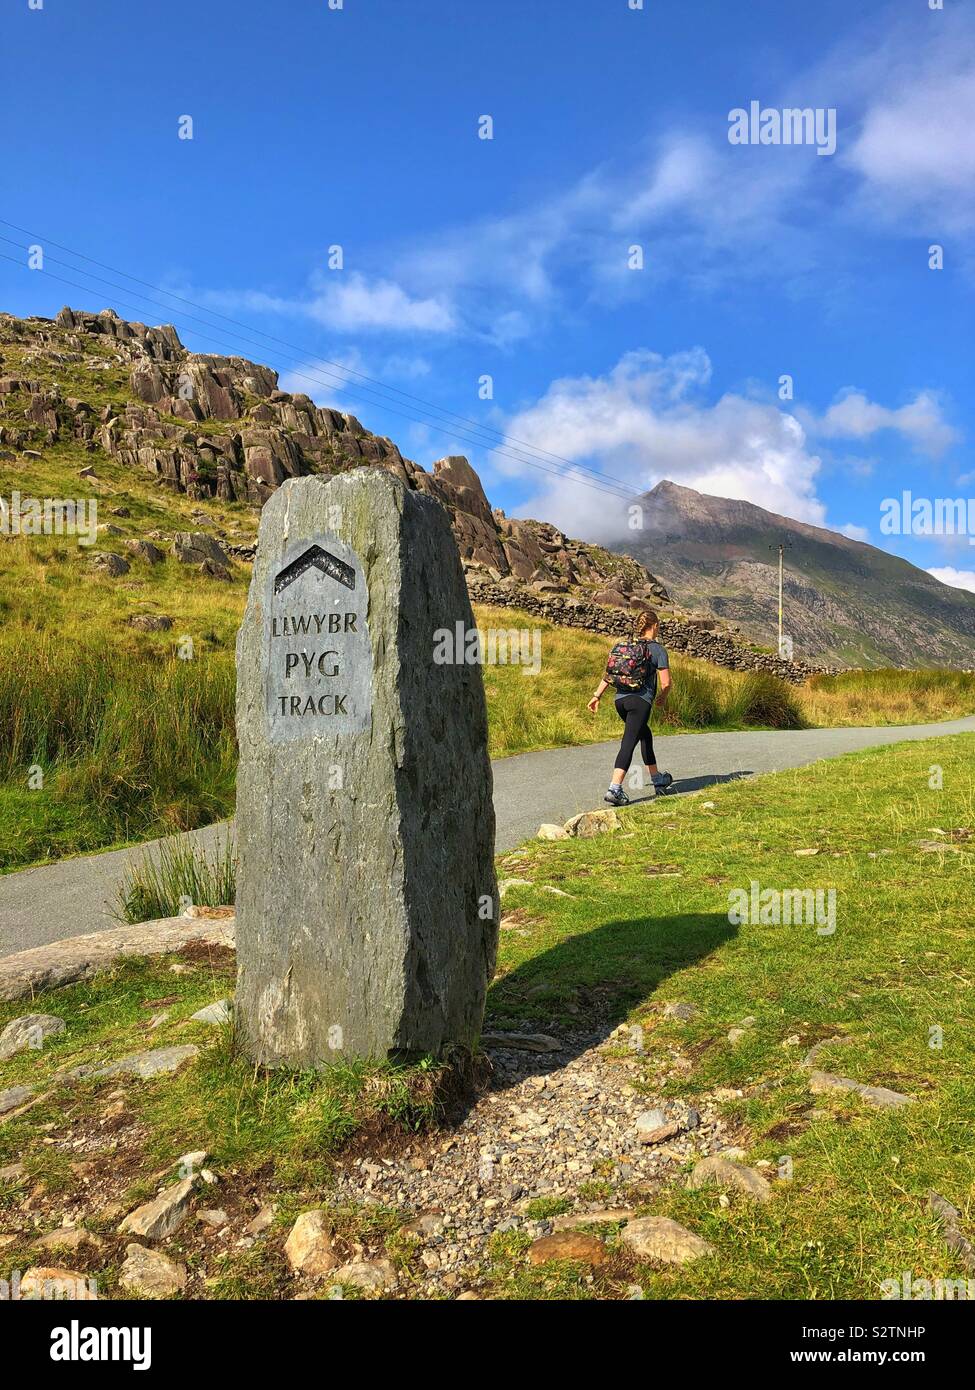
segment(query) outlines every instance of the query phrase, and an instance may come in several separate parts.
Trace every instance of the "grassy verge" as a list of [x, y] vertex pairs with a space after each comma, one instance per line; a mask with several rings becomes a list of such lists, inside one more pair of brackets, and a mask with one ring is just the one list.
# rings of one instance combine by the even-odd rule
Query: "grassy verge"
[[[590, 840], [530, 844], [500, 860], [499, 874], [529, 881], [507, 890], [500, 962], [490, 1001], [491, 1025], [612, 1029], [622, 1021], [642, 1028], [643, 1054], [619, 1079], [645, 1095], [717, 1101], [750, 1162], [769, 1160], [774, 1192], [766, 1205], [676, 1186], [651, 1200], [605, 1181], [605, 1202], [673, 1217], [714, 1244], [716, 1254], [677, 1270], [623, 1263], [621, 1279], [591, 1281], [577, 1266], [529, 1266], [521, 1232], [496, 1237], [474, 1280], [489, 1297], [621, 1297], [628, 1282], [655, 1298], [876, 1298], [885, 1278], [958, 1278], [961, 1272], [926, 1205], [929, 1188], [941, 1192], [972, 1224], [975, 1012], [975, 944], [971, 931], [975, 812], [972, 735], [883, 749], [624, 812], [622, 831]], [[0, 1190], [0, 1231], [21, 1232], [24, 1199], [36, 1215], [80, 1199], [107, 1243], [89, 1262], [113, 1288], [120, 1252], [112, 1235], [118, 1207], [148, 1196], [147, 1177], [185, 1151], [206, 1147], [222, 1175], [219, 1204], [237, 1209], [261, 1196], [278, 1202], [281, 1231], [298, 1209], [328, 1201], [331, 1157], [353, 1137], [363, 1153], [380, 1154], [393, 1131], [408, 1136], [438, 1117], [437, 1068], [344, 1067], [318, 1075], [264, 1076], [236, 1056], [227, 1033], [189, 1022], [192, 1011], [233, 988], [230, 953], [197, 954], [177, 962], [130, 963], [114, 973], [33, 1001], [31, 1008], [65, 1017], [68, 1033], [1, 1065], [0, 1086], [31, 1084], [42, 1094], [55, 1069], [145, 1047], [194, 1041], [202, 1055], [175, 1075], [147, 1083], [78, 1083], [0, 1127], [0, 1166], [19, 1159], [27, 1174]], [[764, 888], [836, 890], [835, 932], [821, 935], [814, 926], [728, 921], [730, 890]], [[218, 1271], [207, 1266], [209, 1296], [280, 1297], [286, 1280], [278, 1238], [261, 1251], [231, 1251]], [[917, 1097], [911, 1107], [879, 1113], [851, 1094], [812, 1095], [801, 1059], [811, 1045], [841, 1035], [852, 1041], [823, 1050], [818, 1066]], [[377, 1207], [343, 1215], [349, 1238], [380, 1243], [400, 1267], [406, 1296], [418, 1253], [399, 1232], [413, 1213]], [[195, 1234], [177, 1238], [176, 1252], [195, 1268], [207, 1261]], [[661, 1005], [676, 1000], [697, 1006], [688, 1022], [663, 1017]], [[32, 1262], [26, 1241], [4, 1250], [3, 1264]], [[734, 1045], [727, 1032], [747, 1018], [755, 1020]], [[0, 1027], [24, 1008], [0, 1005]]]
[[[644, 1085], [656, 1095], [723, 1095], [750, 1161], [770, 1159], [774, 1171], [791, 1171], [767, 1205], [721, 1204], [718, 1193], [676, 1190], [653, 1210], [673, 1217], [713, 1242], [719, 1255], [673, 1272], [645, 1270], [645, 1291], [656, 1297], [876, 1298], [883, 1280], [911, 1270], [919, 1277], [957, 1278], [962, 1273], [927, 1209], [928, 1189], [934, 1187], [970, 1217], [975, 1161], [968, 1138], [975, 1114], [971, 1059], [975, 1045], [975, 946], [970, 928], [974, 855], [966, 846], [975, 821], [972, 735], [857, 755], [624, 814], [627, 838], [533, 846], [508, 859], [506, 871], [533, 884], [511, 890], [505, 906], [529, 916], [529, 933], [506, 944], [502, 974], [494, 986], [494, 1009], [508, 1023], [535, 1024], [592, 1000], [609, 1020], [641, 1024], [645, 1040]], [[836, 889], [836, 933], [819, 936], [815, 927], [728, 923], [728, 892], [756, 881], [764, 888]], [[823, 1052], [819, 1067], [917, 1096], [917, 1105], [880, 1114], [852, 1096], [811, 1096], [800, 1058], [813, 1043], [842, 1034], [854, 1041]], [[666, 1000], [689, 1001], [701, 1010], [692, 1022], [664, 1021], [652, 1006]], [[500, 1257], [492, 1276], [502, 1289], [514, 1260], [521, 1287], [530, 1276], [517, 1249]], [[692, 1064], [680, 1076], [660, 1081], [675, 1050]], [[736, 1046], [726, 1036], [746, 1016], [756, 1020]], [[538, 892], [545, 883], [571, 888], [571, 900]], [[921, 840], [943, 844], [941, 853], [920, 849]]]
[[[86, 601], [94, 593], [98, 601], [82, 622], [76, 615], [67, 627], [67, 603], [83, 579], [76, 554], [40, 563], [38, 551], [17, 540], [0, 548], [0, 589], [10, 620], [0, 636], [0, 867], [9, 869], [161, 836], [225, 818], [233, 813], [236, 755], [234, 728], [234, 633], [246, 587], [243, 567], [230, 586], [184, 572], [172, 559], [152, 569], [134, 561], [132, 582], [87, 578]], [[975, 712], [975, 676], [942, 672], [869, 672], [816, 680], [798, 691], [768, 676], [732, 672], [677, 655], [673, 659], [674, 696], [654, 726], [663, 732], [693, 732], [705, 729], [796, 728], [819, 724], [922, 722]], [[521, 664], [485, 666], [492, 757], [616, 738], [621, 727], [609, 696], [595, 717], [584, 708], [606, 660], [607, 638], [538, 623], [515, 611], [484, 608], [476, 612], [481, 629], [538, 632], [540, 666], [533, 676]], [[123, 626], [124, 616], [151, 606], [176, 616], [169, 633], [144, 633]], [[36, 595], [33, 627], [25, 621], [26, 594]], [[152, 605], [138, 596], [145, 589], [155, 595]]]

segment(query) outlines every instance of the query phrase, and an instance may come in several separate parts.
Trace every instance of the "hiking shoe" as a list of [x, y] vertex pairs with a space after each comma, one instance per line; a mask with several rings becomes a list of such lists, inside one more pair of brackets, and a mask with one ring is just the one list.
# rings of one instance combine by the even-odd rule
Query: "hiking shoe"
[[604, 796], [604, 801], [615, 806], [621, 806], [629, 804], [629, 798], [623, 790], [621, 786], [611, 785]]
[[668, 772], [664, 772], [653, 775], [651, 779], [655, 788], [659, 792], [666, 791], [672, 784], [674, 780], [672, 775]]

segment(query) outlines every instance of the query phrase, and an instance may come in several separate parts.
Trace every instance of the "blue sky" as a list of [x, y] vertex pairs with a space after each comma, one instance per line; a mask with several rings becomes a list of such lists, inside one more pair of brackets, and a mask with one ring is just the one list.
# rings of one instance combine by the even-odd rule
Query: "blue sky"
[[[620, 500], [592, 482], [592, 470], [642, 490], [663, 477], [841, 529], [975, 588], [975, 550], [965, 538], [882, 537], [880, 501], [907, 488], [920, 497], [975, 495], [972, 304], [975, 281], [975, 15], [961, 0], [799, 4], [674, 0], [489, 0], [294, 0], [276, 7], [250, 0], [134, 6], [129, 1], [7, 0], [0, 22], [0, 105], [5, 133], [4, 188], [1, 227], [0, 308], [20, 314], [112, 305], [125, 317], [176, 323], [188, 347], [248, 355], [278, 368], [284, 385], [351, 412], [426, 466], [448, 452], [470, 456], [496, 506], [557, 522], [573, 534], [605, 540], [621, 527]], [[730, 144], [729, 111], [759, 105], [836, 110], [835, 153], [807, 144]], [[193, 301], [198, 309], [121, 278], [120, 270]], [[26, 244], [44, 247], [45, 271], [25, 270]], [[928, 267], [932, 244], [943, 246], [944, 269]], [[342, 269], [329, 269], [329, 247], [342, 246]], [[493, 140], [477, 136], [482, 116], [493, 118]], [[782, 376], [793, 377], [793, 399], [779, 397]], [[630, 269], [631, 246], [642, 248], [643, 269]], [[479, 395], [481, 377], [492, 377], [493, 399]], [[113, 268], [78, 261], [54, 242]], [[184, 116], [192, 117], [192, 139], [178, 138]]]

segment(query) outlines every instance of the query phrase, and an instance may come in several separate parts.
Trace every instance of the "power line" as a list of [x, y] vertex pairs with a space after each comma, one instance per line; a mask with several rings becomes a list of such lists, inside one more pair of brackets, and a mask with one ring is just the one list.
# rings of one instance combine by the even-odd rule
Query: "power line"
[[[371, 405], [379, 404], [390, 413], [416, 424], [433, 424], [441, 434], [460, 441], [466, 445], [484, 449], [503, 458], [532, 467], [564, 481], [569, 477], [565, 469], [551, 466], [544, 461], [527, 455], [519, 448], [506, 445], [496, 445], [457, 430], [448, 428], [439, 420], [418, 420], [415, 414], [411, 414], [398, 410], [382, 399], [377, 401], [363, 396], [349, 388], [346, 382], [339, 380], [329, 380], [329, 372], [313, 375], [307, 365], [300, 369], [293, 369], [290, 374], [318, 386], [336, 387], [354, 399], [360, 399]], [[578, 475], [582, 467], [567, 459], [567, 466], [576, 472], [571, 480], [624, 501], [640, 494], [628, 485], [594, 473], [592, 479]], [[92, 286], [72, 280], [43, 268], [42, 273], [59, 282], [80, 290], [89, 295], [93, 293]], [[21, 260], [0, 251], [0, 258], [7, 260], [23, 269], [27, 269]], [[144, 311], [127, 298], [119, 298], [116, 302], [140, 313]], [[110, 285], [113, 289], [151, 303], [146, 297], [118, 286]], [[80, 269], [68, 266], [77, 273], [95, 279], [102, 279]], [[221, 346], [223, 341], [200, 334], [204, 340]], [[9, 244], [18, 245], [8, 238], [0, 237]], [[216, 325], [206, 324], [212, 330], [216, 331]], [[156, 305], [170, 311], [169, 306]], [[240, 335], [224, 334], [231, 337]]]
[[[39, 243], [54, 246], [74, 257], [98, 266], [166, 297], [178, 301], [214, 318], [243, 329], [249, 334], [257, 336], [301, 354], [304, 362], [311, 356], [318, 363], [362, 380], [383, 392], [390, 392], [429, 411], [460, 423], [466, 431], [476, 431], [502, 441], [505, 448], [516, 446], [519, 453], [508, 455], [521, 462], [529, 462], [522, 455], [525, 450], [532, 456], [566, 465], [577, 473], [584, 473], [596, 479], [600, 484], [611, 483], [622, 489], [627, 497], [639, 495], [639, 490], [622, 480], [497, 430], [493, 427], [463, 416], [345, 365], [323, 358], [318, 358], [312, 349], [284, 340], [188, 298], [141, 279], [107, 263], [101, 262], [56, 241], [25, 229], [1, 217], [0, 223], [26, 235], [36, 237]], [[52, 256], [54, 262], [123, 293], [134, 293], [78, 267], [68, 265]], [[173, 313], [172, 306], [136, 293], [136, 297], [169, 313]], [[375, 392], [366, 397], [355, 395], [341, 377], [338, 385], [355, 399], [361, 399], [373, 405]], [[184, 319], [202, 324], [211, 330], [216, 327], [212, 322], [196, 319], [191, 315], [184, 315]], [[478, 440], [478, 446], [497, 451], [496, 446]], [[0, 239], [23, 250], [28, 250], [5, 236]], [[389, 403], [380, 396], [377, 402], [389, 408]], [[253, 337], [241, 339], [259, 347]], [[334, 386], [332, 381], [323, 380], [322, 384]], [[464, 435], [465, 442], [471, 443], [469, 435]], [[239, 338], [238, 334], [224, 335]], [[305, 379], [316, 379], [306, 374]], [[442, 427], [441, 421], [434, 421]], [[413, 416], [403, 416], [412, 420]]]

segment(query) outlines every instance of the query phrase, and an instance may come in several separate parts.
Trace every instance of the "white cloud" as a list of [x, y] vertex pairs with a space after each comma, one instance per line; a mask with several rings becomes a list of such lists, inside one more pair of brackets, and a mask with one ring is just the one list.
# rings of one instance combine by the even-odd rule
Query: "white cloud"
[[[666, 358], [645, 350], [626, 353], [606, 376], [557, 379], [541, 399], [509, 420], [507, 436], [585, 466], [642, 491], [665, 478], [706, 493], [753, 502], [767, 509], [821, 525], [825, 523], [825, 511], [814, 490], [820, 460], [807, 450], [804, 429], [795, 417], [769, 404], [729, 393], [710, 404], [701, 398], [711, 376], [711, 362], [701, 347]], [[626, 503], [594, 490], [578, 472], [558, 479], [518, 510], [553, 521], [571, 533], [607, 539], [620, 534]], [[496, 465], [506, 473], [524, 475], [525, 468], [502, 458]]]
[[[503, 214], [454, 225], [383, 250], [382, 275], [368, 276], [360, 271], [319, 272], [304, 295], [282, 297], [256, 291], [210, 296], [210, 302], [305, 317], [342, 332], [464, 334], [508, 349], [554, 321], [570, 318], [590, 304], [610, 305], [648, 297], [660, 282], [680, 275], [683, 295], [749, 279], [774, 280], [785, 293], [824, 295], [822, 249], [827, 243], [831, 294], [843, 293], [844, 256], [856, 257], [864, 237], [909, 209], [915, 212], [913, 232], [953, 228], [975, 217], [975, 92], [975, 28], [965, 16], [926, 13], [910, 22], [863, 23], [810, 67], [760, 93], [765, 106], [836, 106], [840, 115], [839, 153], [821, 160], [812, 148], [730, 146], [726, 113], [710, 109], [700, 116], [638, 132], [633, 151], [580, 173], [578, 177]], [[626, 253], [633, 242], [644, 247], [645, 270], [629, 270]]]
[[444, 333], [453, 331], [457, 325], [453, 309], [441, 297], [413, 297], [397, 283], [383, 279], [370, 280], [359, 272], [330, 272], [328, 281], [319, 280], [318, 292], [307, 308], [308, 315], [325, 326], [341, 331], [374, 331]]
[[975, 592], [975, 571], [959, 570], [950, 566], [929, 568], [926, 572], [941, 582], [949, 586]]
[[[892, 87], [893, 94], [881, 97], [866, 111], [859, 136], [849, 156], [849, 163], [864, 177], [867, 193], [891, 214], [923, 209], [926, 224], [959, 227], [975, 222], [975, 140], [971, 137], [975, 122], [975, 69], [953, 72], [951, 56], [939, 52], [937, 66]], [[968, 63], [971, 57], [963, 53], [962, 60]]]
[[201, 295], [205, 302], [219, 309], [248, 310], [310, 319], [333, 330], [345, 332], [366, 332], [447, 334], [456, 331], [458, 323], [454, 307], [442, 294], [412, 295], [395, 281], [381, 278], [370, 279], [361, 272], [335, 271], [314, 274], [307, 295], [289, 297], [272, 295], [261, 291], [211, 291]]
[[850, 388], [820, 418], [804, 413], [802, 417], [810, 431], [822, 436], [855, 439], [866, 438], [881, 430], [892, 430], [908, 438], [917, 449], [936, 458], [958, 439], [958, 433], [946, 422], [939, 399], [932, 392], [921, 392], [907, 405], [893, 409], [872, 402], [862, 393]]
[[[858, 391], [846, 394], [820, 417], [806, 411], [789, 412], [766, 400], [733, 393], [708, 401], [712, 363], [700, 347], [665, 357], [645, 349], [629, 352], [605, 375], [557, 379], [536, 402], [521, 409], [507, 424], [508, 447], [517, 452], [517, 441], [553, 456], [552, 466], [579, 465], [642, 492], [665, 478], [710, 495], [753, 502], [767, 510], [826, 527], [826, 509], [816, 493], [822, 461], [808, 441], [816, 435], [860, 439], [883, 429], [896, 430], [932, 454], [942, 451], [955, 437], [933, 395], [921, 392], [910, 404], [893, 410], [871, 401]], [[620, 534], [626, 503], [596, 489], [578, 466], [525, 502], [519, 511], [558, 523], [565, 531], [608, 540]], [[503, 457], [494, 464], [507, 475], [530, 476], [527, 466]], [[850, 521], [837, 529], [852, 539], [869, 542], [868, 529]]]

